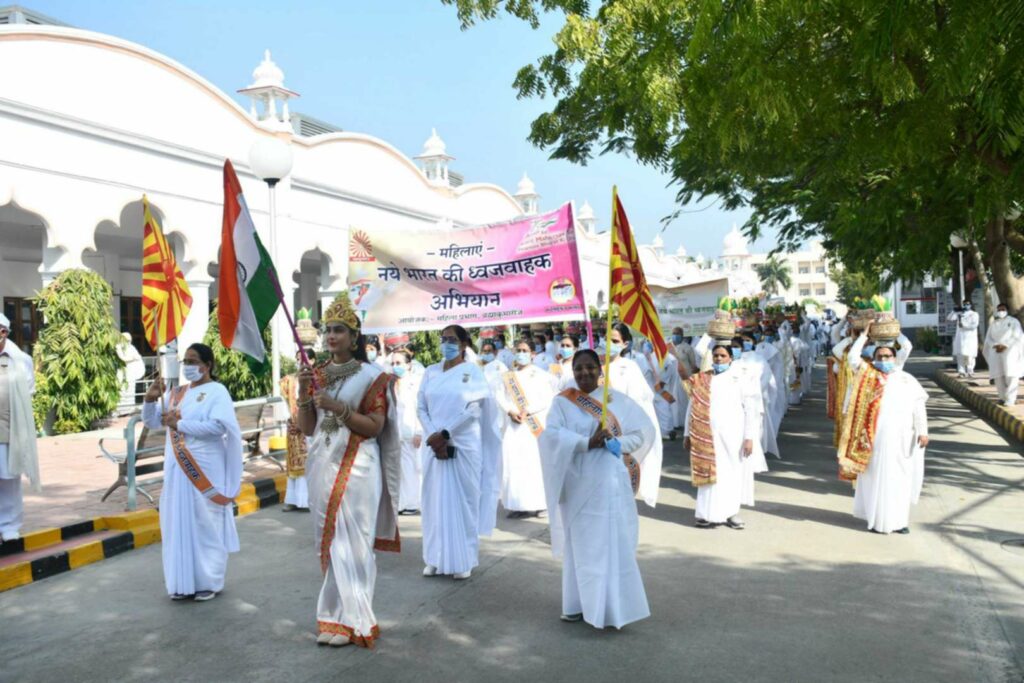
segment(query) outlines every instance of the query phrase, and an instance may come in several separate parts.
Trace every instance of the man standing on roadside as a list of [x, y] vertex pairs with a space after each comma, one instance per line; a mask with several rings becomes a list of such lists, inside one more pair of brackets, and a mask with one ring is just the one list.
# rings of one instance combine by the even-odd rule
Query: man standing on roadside
[[980, 322], [978, 313], [972, 310], [972, 305], [969, 300], [965, 300], [962, 308], [957, 309], [948, 316], [947, 321], [957, 323], [953, 346], [953, 355], [957, 364], [958, 376], [973, 378], [974, 369], [978, 350], [978, 329]]
[[1024, 359], [1022, 359], [1022, 345], [1024, 345], [1024, 330], [1017, 319], [1008, 315], [1008, 309], [1006, 303], [1000, 303], [987, 331], [983, 352], [990, 370], [990, 377], [994, 380], [1000, 401], [1008, 407], [1016, 404], [1020, 376], [1024, 370]]
[[34, 376], [32, 359], [9, 340], [10, 320], [0, 313], [0, 541], [12, 541], [19, 538], [23, 517], [23, 500], [21, 486], [21, 476], [27, 477], [34, 491], [40, 490], [36, 441], [36, 434], [31, 397], [34, 390]]

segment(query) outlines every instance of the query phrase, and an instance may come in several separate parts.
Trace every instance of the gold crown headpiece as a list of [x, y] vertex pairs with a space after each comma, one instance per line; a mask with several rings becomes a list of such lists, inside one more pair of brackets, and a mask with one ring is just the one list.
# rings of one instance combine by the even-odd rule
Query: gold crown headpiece
[[324, 324], [341, 323], [355, 331], [359, 331], [361, 326], [361, 322], [358, 314], [352, 305], [347, 292], [341, 292], [323, 314], [321, 322]]

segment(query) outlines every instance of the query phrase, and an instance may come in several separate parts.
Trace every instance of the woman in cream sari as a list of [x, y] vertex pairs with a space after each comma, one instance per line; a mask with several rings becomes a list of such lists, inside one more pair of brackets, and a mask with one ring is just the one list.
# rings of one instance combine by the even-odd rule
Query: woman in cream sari
[[310, 505], [314, 520], [321, 567], [324, 577], [317, 604], [318, 644], [338, 647], [353, 644], [371, 648], [380, 633], [372, 606], [376, 574], [374, 549], [398, 551], [397, 506], [400, 481], [400, 454], [395, 405], [389, 374], [366, 360], [359, 318], [343, 292], [323, 315], [326, 347], [332, 358], [314, 371], [306, 367], [299, 372], [300, 396], [310, 396], [300, 401], [299, 427], [312, 438], [307, 464]]

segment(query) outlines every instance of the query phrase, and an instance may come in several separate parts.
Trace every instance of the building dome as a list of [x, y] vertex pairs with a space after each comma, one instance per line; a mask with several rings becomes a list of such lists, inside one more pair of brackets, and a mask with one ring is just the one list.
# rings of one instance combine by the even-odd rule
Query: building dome
[[676, 251], [676, 256], [682, 258], [687, 256], [687, 252], [685, 248], [682, 244], [680, 244]]
[[583, 205], [580, 209], [577, 217], [581, 222], [595, 219], [595, 214], [593, 209], [589, 202], [585, 201]]
[[422, 151], [418, 158], [439, 157], [447, 157], [446, 144], [438, 134], [436, 130], [432, 128], [431, 136], [425, 142]]
[[531, 179], [528, 176], [526, 172], [524, 172], [523, 176], [520, 180], [517, 186], [517, 190], [514, 196], [519, 197], [536, 195], [535, 185]]
[[731, 231], [725, 237], [723, 241], [723, 246], [722, 257], [740, 257], [749, 256], [749, 252], [747, 248], [747, 241], [745, 237], [734, 224]]
[[652, 246], [656, 249], [662, 249], [664, 245], [663, 239], [660, 234], [657, 234], [652, 242]]
[[284, 72], [272, 61], [270, 50], [266, 49], [264, 55], [264, 59], [254, 70], [252, 74], [253, 79], [253, 83], [249, 88], [268, 87], [273, 87], [284, 88]]

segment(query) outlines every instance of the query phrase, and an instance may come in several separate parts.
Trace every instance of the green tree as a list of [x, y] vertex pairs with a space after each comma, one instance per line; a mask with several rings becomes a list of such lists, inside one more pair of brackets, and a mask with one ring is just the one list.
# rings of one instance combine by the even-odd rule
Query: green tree
[[[216, 305], [209, 316], [208, 328], [202, 342], [213, 349], [215, 364], [214, 372], [218, 381], [224, 385], [235, 402], [271, 395], [272, 379], [269, 362], [258, 368], [245, 354], [225, 348], [221, 343]], [[270, 329], [269, 325], [263, 332], [263, 342], [269, 353], [273, 353]]]
[[776, 256], [772, 255], [765, 263], [756, 265], [755, 270], [759, 278], [762, 287], [769, 296], [773, 296], [778, 294], [779, 290], [788, 290], [792, 285], [791, 270], [788, 264], [779, 260]]
[[111, 309], [112, 291], [110, 286], [97, 272], [81, 269], [71, 269], [63, 272], [36, 296], [36, 304], [44, 322], [33, 350], [35, 369], [36, 389], [33, 398], [33, 410], [37, 425], [42, 427], [52, 412], [52, 434], [63, 434], [87, 431], [97, 421], [109, 416], [116, 407], [120, 396], [118, 372], [123, 366], [116, 352], [120, 337]]
[[554, 51], [520, 70], [513, 83], [521, 97], [553, 95], [554, 105], [532, 123], [529, 140], [559, 157], [583, 164], [595, 154], [620, 150], [667, 172], [677, 184], [680, 204], [711, 195], [721, 196], [725, 208], [750, 207], [753, 215], [743, 228], [751, 238], [777, 229], [781, 248], [790, 248], [816, 235], [842, 264], [853, 269], [910, 278], [946, 267], [949, 234], [960, 229], [978, 248], [1000, 297], [1014, 308], [1024, 306], [1024, 283], [1011, 268], [1013, 253], [1024, 253], [1024, 224], [1018, 211], [1024, 191], [1024, 3], [1001, 0], [845, 0], [814, 4], [798, 0], [754, 1], [607, 0], [599, 3], [571, 0], [441, 0], [456, 7], [464, 27], [506, 11], [537, 26], [544, 10], [560, 10], [566, 17], [554, 40]]
[[834, 269], [831, 275], [838, 286], [838, 293], [837, 297], [840, 302], [849, 307], [853, 306], [856, 299], [867, 300], [882, 290], [882, 284], [880, 278], [875, 274], [843, 269]]

